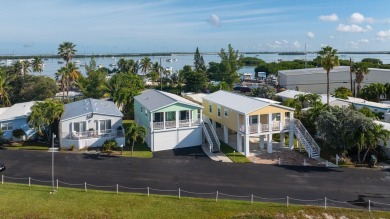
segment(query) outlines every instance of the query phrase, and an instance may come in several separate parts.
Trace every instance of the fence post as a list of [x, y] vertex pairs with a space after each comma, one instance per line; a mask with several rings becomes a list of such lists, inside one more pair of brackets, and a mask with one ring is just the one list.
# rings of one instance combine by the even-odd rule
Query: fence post
[[289, 205], [289, 196], [287, 196], [286, 202], [287, 208]]
[[2, 175], [2, 184], [4, 184], [4, 175]]
[[147, 187], [147, 194], [149, 197], [150, 192], [149, 194], [149, 187]]
[[28, 180], [29, 178], [29, 188], [31, 185], [31, 178], [29, 176]]
[[306, 166], [307, 165], [306, 160], [305, 158], [304, 160], [304, 166]]
[[326, 160], [326, 167], [328, 167], [329, 163], [328, 165], [328, 160]]
[[178, 196], [180, 200], [181, 196], [181, 192], [180, 187], [178, 190], [179, 194], [178, 195], [180, 196]]
[[85, 192], [87, 192], [87, 183], [85, 181]]
[[369, 199], [369, 204], [368, 207], [370, 213], [371, 211], [371, 201]]
[[218, 200], [218, 190], [216, 193], [216, 203]]
[[325, 197], [325, 209], [327, 209], [327, 197]]
[[279, 158], [278, 160], [278, 164], [280, 167], [281, 163], [281, 158]]
[[117, 183], [116, 185], [116, 192], [118, 195], [119, 191], [119, 187]]
[[251, 194], [251, 204], [253, 204], [253, 194]]
[[56, 179], [56, 188], [58, 191], [58, 179]]

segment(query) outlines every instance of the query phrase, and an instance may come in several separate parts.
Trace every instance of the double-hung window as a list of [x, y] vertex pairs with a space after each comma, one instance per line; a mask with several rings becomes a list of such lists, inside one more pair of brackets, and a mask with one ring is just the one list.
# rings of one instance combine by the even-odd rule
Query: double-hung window
[[106, 133], [110, 133], [111, 131], [111, 120], [99, 120], [99, 129], [100, 133], [104, 134]]
[[13, 126], [12, 122], [8, 122], [10, 123], [1, 123], [1, 129], [4, 131], [9, 130], [13, 130]]

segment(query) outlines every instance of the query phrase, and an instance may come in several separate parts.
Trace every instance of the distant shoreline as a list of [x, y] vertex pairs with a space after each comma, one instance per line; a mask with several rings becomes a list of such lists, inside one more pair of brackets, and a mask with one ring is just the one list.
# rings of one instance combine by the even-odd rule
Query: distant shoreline
[[[169, 56], [194, 55], [194, 52], [166, 52], [162, 53], [119, 53], [111, 54], [113, 53], [99, 54], [77, 54], [72, 58], [86, 58], [97, 57], [97, 58], [101, 57], [105, 58], [114, 57], [128, 57], [151, 56], [149, 57], [158, 56]], [[0, 59], [28, 59], [36, 57], [45, 58], [56, 58], [60, 59], [61, 57], [59, 55], [43, 54], [37, 54], [35, 55], [0, 55]], [[277, 54], [285, 56], [288, 55], [304, 55], [304, 52], [240, 52], [240, 54]], [[338, 52], [338, 54], [390, 54], [390, 51], [383, 51], [361, 52], [350, 52], [347, 51], [343, 52]], [[218, 55], [219, 52], [206, 52], [200, 54], [204, 55]], [[307, 52], [307, 54], [315, 54], [318, 52]]]

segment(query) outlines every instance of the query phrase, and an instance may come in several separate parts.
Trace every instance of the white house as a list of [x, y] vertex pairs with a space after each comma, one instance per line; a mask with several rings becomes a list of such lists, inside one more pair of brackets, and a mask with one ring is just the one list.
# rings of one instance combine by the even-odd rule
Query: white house
[[152, 151], [159, 151], [194, 146], [198, 146], [202, 144], [202, 111], [203, 107], [184, 98], [170, 93], [154, 90], [147, 90], [134, 98], [134, 110], [135, 120], [139, 126], [144, 126], [147, 130], [146, 142]]
[[88, 147], [101, 147], [105, 141], [111, 139], [115, 139], [119, 146], [125, 144], [124, 130], [122, 124], [122, 119], [123, 115], [113, 102], [109, 101], [94, 99], [91, 98], [65, 104], [65, 110], [61, 117], [59, 125], [60, 141], [60, 147], [67, 148], [73, 146], [77, 149], [82, 149]]
[[20, 129], [24, 130], [25, 134], [25, 138], [30, 138], [37, 132], [28, 124], [27, 119], [31, 112], [31, 107], [35, 104], [35, 100], [30, 102], [19, 103], [12, 105], [14, 106], [4, 108], [0, 108], [0, 125], [3, 132], [3, 138], [11, 140], [15, 140], [12, 134], [12, 130]]

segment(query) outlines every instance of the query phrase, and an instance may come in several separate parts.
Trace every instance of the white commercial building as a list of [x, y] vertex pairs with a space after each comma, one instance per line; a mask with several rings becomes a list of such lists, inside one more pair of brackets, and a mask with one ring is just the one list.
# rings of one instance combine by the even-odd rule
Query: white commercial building
[[[326, 71], [321, 67], [318, 68], [314, 68], [291, 70], [283, 70], [278, 72], [278, 81], [280, 86], [284, 87], [288, 90], [295, 90], [304, 92], [317, 93], [327, 93], [326, 86], [327, 88], [326, 77]], [[330, 72], [330, 93], [333, 93], [336, 88], [340, 87], [345, 87], [350, 89], [351, 87], [350, 70], [349, 66], [338, 66], [333, 68]], [[370, 68], [369, 74], [365, 76], [362, 86], [373, 83], [386, 83], [390, 82], [390, 70], [384, 69]], [[352, 80], [354, 81], [356, 75], [352, 74]], [[356, 87], [356, 84], [353, 85]]]

